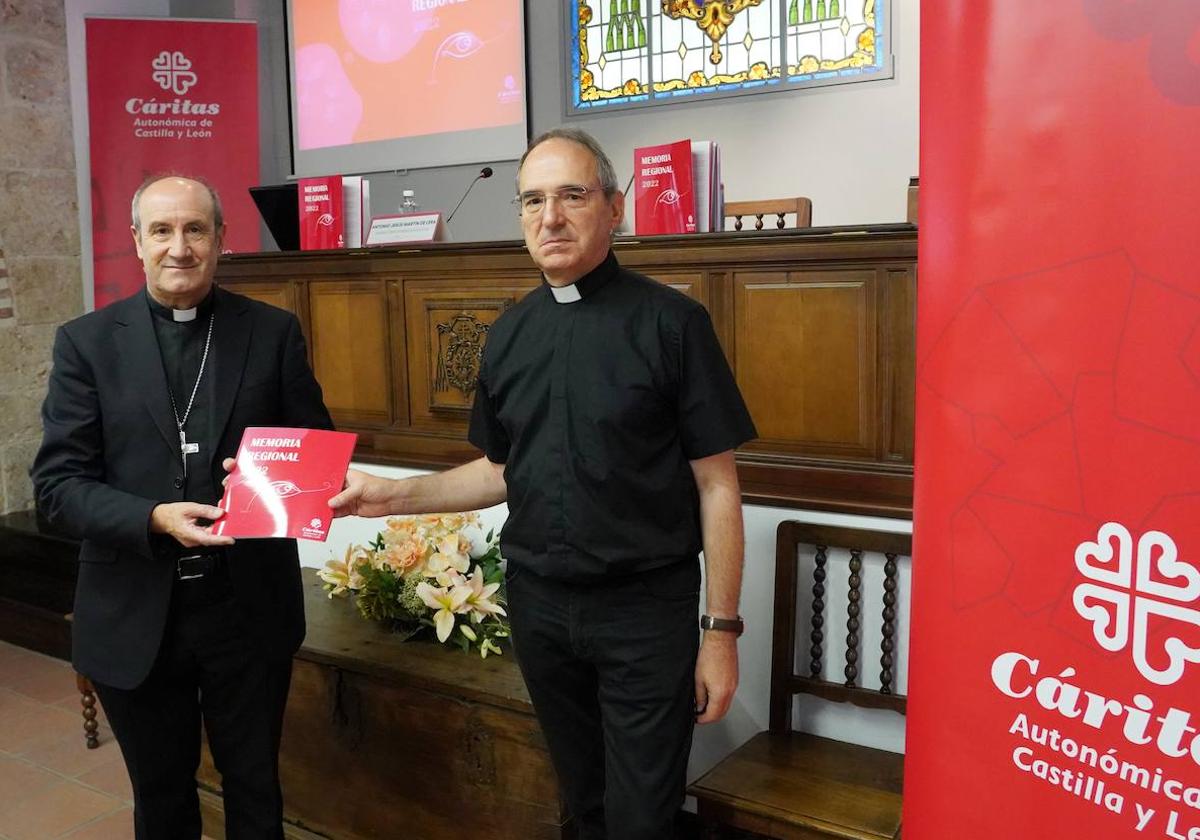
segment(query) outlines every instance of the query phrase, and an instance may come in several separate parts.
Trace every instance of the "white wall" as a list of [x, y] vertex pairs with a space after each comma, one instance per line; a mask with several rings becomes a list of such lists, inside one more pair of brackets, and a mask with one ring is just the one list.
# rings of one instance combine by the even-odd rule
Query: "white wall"
[[560, 41], [565, 3], [547, 3], [541, 14], [529, 16], [528, 41], [534, 48], [529, 59], [533, 131], [537, 132], [565, 122], [584, 129], [600, 140], [617, 167], [622, 186], [632, 172], [633, 148], [685, 138], [714, 140], [720, 143], [727, 201], [800, 196], [812, 198], [814, 225], [852, 225], [905, 220], [907, 180], [917, 174], [919, 3], [914, 0], [893, 0], [892, 27], [896, 71], [893, 79], [788, 92], [765, 93], [715, 101], [662, 106], [647, 110], [591, 114], [566, 120], [559, 51], [550, 46]]
[[[814, 225], [853, 225], [905, 221], [908, 179], [918, 173], [919, 7], [917, 0], [893, 0], [891, 29], [895, 67], [894, 79], [652, 108], [648, 110], [606, 112], [566, 118], [560, 47], [566, 3], [526, 0], [530, 126], [532, 136], [559, 125], [576, 125], [597, 137], [615, 163], [622, 186], [632, 174], [633, 148], [685, 138], [710, 139], [720, 142], [727, 201], [800, 196], [812, 198]], [[455, 242], [520, 238], [518, 220], [507, 201], [515, 194], [515, 163], [494, 163], [494, 178], [478, 183], [450, 226]], [[398, 207], [404, 187], [413, 189], [424, 208], [450, 211], [480, 167], [469, 166], [380, 174], [370, 178], [375, 209]], [[282, 149], [287, 138], [276, 136]]]
[[[911, 521], [756, 506], [745, 506], [746, 560], [740, 611], [746, 621], [746, 631], [739, 642], [740, 688], [724, 721], [697, 729], [689, 769], [689, 779], [694, 779], [766, 726], [768, 722], [774, 583], [775, 532], [779, 522], [789, 519], [911, 534]], [[904, 752], [904, 717], [889, 711], [865, 710], [803, 697], [797, 703], [796, 723], [805, 731], [897, 752]], [[382, 526], [382, 520], [349, 518], [335, 521], [326, 543], [300, 542], [302, 565], [318, 567], [331, 557], [342, 557], [348, 544], [367, 544]], [[845, 620], [845, 558], [833, 555], [828, 566], [826, 627], [831, 643], [826, 660], [841, 668]], [[907, 686], [907, 647], [909, 571], [907, 563], [900, 570], [897, 652], [897, 686], [902, 690]], [[876, 580], [882, 575], [882, 558], [868, 555], [864, 561], [864, 593], [880, 593]], [[876, 638], [881, 618], [875, 604], [865, 603], [863, 639]], [[864, 684], [878, 686], [878, 654], [867, 648], [863, 654]], [[393, 479], [423, 474], [423, 471], [371, 465], [355, 466]], [[484, 528], [501, 526], [508, 512], [505, 504], [482, 512]], [[802, 590], [812, 585], [802, 582]]]

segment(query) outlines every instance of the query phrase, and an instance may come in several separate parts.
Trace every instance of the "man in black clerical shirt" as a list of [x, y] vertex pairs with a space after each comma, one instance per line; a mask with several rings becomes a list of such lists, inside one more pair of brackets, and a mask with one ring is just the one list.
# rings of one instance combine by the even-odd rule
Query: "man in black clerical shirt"
[[[518, 168], [519, 204], [526, 245], [546, 281], [495, 321], [485, 347], [468, 436], [485, 457], [444, 473], [393, 482], [351, 470], [345, 490], [329, 502], [336, 513], [368, 516], [477, 508], [507, 500], [510, 515], [501, 533], [514, 646], [571, 814], [585, 840], [660, 840], [671, 836], [673, 820], [683, 801], [693, 722], [715, 722], [727, 712], [737, 683], [738, 606], [743, 548], [741, 501], [732, 450], [756, 434], [703, 306], [673, 289], [620, 267], [610, 249], [611, 234], [623, 219], [623, 201], [610, 160], [590, 136], [574, 130], [555, 130], [532, 142]], [[703, 643], [697, 629], [701, 549], [705, 556], [706, 608]]]
[[31, 470], [40, 510], [55, 526], [82, 539], [72, 635], [74, 668], [92, 680], [125, 760], [132, 782], [136, 840], [196, 840], [202, 834], [195, 776], [199, 764], [201, 718], [222, 783], [227, 839], [282, 840], [282, 811], [277, 756], [293, 655], [305, 634], [297, 548], [291, 539], [238, 542], [210, 533], [221, 491], [222, 459], [233, 455], [247, 425], [332, 428], [294, 315], [215, 287], [213, 279], [225, 229], [218, 196], [200, 180], [171, 176], [150, 179], [134, 194], [131, 233], [147, 279], [144, 291], [63, 325], [56, 334], [53, 369], [43, 410], [44, 439]]

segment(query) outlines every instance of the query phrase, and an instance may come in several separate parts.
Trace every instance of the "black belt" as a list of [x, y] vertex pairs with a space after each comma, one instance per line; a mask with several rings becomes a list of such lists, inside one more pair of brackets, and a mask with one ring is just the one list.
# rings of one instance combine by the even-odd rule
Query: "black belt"
[[225, 550], [218, 549], [181, 555], [176, 560], [176, 579], [180, 581], [191, 581], [203, 579], [225, 571]]

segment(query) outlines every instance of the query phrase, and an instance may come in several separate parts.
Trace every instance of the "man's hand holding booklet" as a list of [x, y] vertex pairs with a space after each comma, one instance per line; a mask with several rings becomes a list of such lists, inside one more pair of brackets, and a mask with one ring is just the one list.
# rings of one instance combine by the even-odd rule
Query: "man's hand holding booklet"
[[211, 526], [213, 534], [240, 538], [300, 538], [317, 541], [325, 541], [333, 515], [327, 503], [342, 488], [357, 436], [353, 433], [284, 427], [247, 427], [236, 456], [236, 464], [225, 481], [225, 491], [219, 505], [226, 513]]

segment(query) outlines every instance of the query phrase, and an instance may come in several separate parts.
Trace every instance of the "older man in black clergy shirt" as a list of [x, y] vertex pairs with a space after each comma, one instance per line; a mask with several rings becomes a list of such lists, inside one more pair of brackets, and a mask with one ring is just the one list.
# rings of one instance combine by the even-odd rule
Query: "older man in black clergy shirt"
[[[682, 803], [693, 722], [715, 722], [726, 713], [737, 684], [738, 605], [743, 549], [741, 502], [732, 450], [756, 434], [703, 306], [672, 289], [619, 267], [609, 243], [625, 209], [612, 165], [595, 141], [583, 132], [557, 129], [534, 140], [518, 167], [519, 204], [526, 243], [546, 282], [499, 318], [488, 334], [468, 437], [485, 456], [448, 472], [395, 482], [351, 471], [345, 490], [330, 502], [337, 514], [379, 515], [477, 508], [508, 500], [509, 514], [501, 544], [508, 561], [507, 594], [516, 652], [571, 812], [586, 840], [660, 840], [671, 836], [673, 819]], [[705, 556], [707, 628], [698, 646], [699, 551]]]
[[54, 365], [43, 410], [44, 440], [32, 469], [39, 507], [55, 525], [82, 538], [73, 630], [73, 663], [93, 682], [129, 769], [134, 796], [136, 840], [187, 840], [201, 835], [195, 775], [199, 762], [201, 717], [222, 783], [227, 839], [282, 840], [282, 805], [277, 768], [278, 747], [293, 655], [304, 636], [303, 599], [294, 540], [234, 541], [211, 534], [209, 522], [220, 516], [221, 459], [234, 455], [244, 429], [250, 425], [331, 428], [297, 320], [289, 313], [214, 287], [213, 279], [225, 229], [217, 196], [205, 183], [171, 175], [146, 182], [134, 196], [131, 232], [147, 278], [144, 291], [61, 326], [54, 345]]

